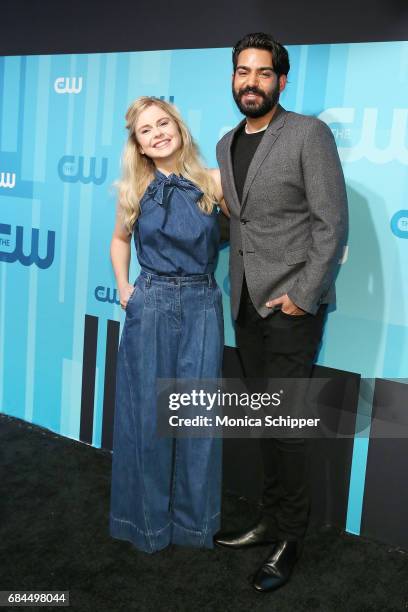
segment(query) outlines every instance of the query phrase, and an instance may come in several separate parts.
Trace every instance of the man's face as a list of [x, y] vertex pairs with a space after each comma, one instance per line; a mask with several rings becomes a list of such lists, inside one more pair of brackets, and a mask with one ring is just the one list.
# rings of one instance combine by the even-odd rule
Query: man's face
[[282, 75], [278, 78], [273, 69], [272, 55], [269, 51], [261, 49], [250, 48], [242, 51], [237, 58], [237, 67], [232, 79], [232, 90], [234, 99], [241, 113], [248, 117], [253, 118], [261, 117], [269, 112], [278, 103], [280, 93], [284, 88], [286, 84], [286, 76]]

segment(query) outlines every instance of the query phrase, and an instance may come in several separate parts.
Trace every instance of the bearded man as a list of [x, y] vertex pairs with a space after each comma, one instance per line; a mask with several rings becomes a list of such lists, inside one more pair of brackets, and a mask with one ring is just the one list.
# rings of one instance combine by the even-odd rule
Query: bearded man
[[[230, 272], [232, 313], [235, 320], [237, 345], [246, 378], [309, 378], [321, 339], [328, 305], [335, 302], [334, 280], [346, 240], [348, 214], [344, 178], [332, 132], [326, 124], [316, 118], [286, 111], [279, 103], [279, 96], [285, 88], [290, 65], [287, 50], [268, 34], [256, 33], [245, 36], [233, 49], [232, 94], [245, 119], [221, 139], [216, 148], [224, 196], [230, 210]], [[308, 490], [306, 441], [299, 438], [261, 438], [260, 443], [264, 472], [262, 517], [242, 532], [218, 533], [215, 538], [216, 545], [238, 550], [267, 543], [272, 549], [254, 574], [253, 585], [258, 592], [273, 591], [288, 581], [299, 555], [307, 526], [310, 502]]]

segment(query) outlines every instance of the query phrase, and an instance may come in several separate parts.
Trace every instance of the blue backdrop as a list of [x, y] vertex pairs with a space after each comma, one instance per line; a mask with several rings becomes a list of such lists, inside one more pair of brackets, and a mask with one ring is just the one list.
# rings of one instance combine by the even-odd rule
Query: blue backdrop
[[[231, 53], [229, 49], [186, 50], [100, 54], [11, 57], [0, 58], [0, 410], [78, 440], [79, 435], [84, 325], [85, 313], [122, 322], [109, 256], [109, 245], [115, 217], [115, 194], [111, 186], [120, 173], [120, 156], [125, 139], [124, 114], [130, 102], [139, 95], [154, 95], [174, 102], [182, 112], [209, 166], [215, 166], [215, 143], [241, 119], [231, 96]], [[350, 233], [338, 280], [338, 310], [330, 315], [318, 363], [368, 377], [407, 377], [408, 291], [403, 272], [408, 248], [408, 107], [408, 42], [392, 43], [289, 46], [292, 67], [281, 103], [289, 110], [316, 115], [329, 124], [335, 135], [347, 182], [350, 210]], [[363, 434], [355, 442], [349, 505], [348, 529], [358, 534], [368, 439]], [[106, 325], [99, 325], [94, 414], [93, 444], [100, 447], [105, 359]], [[216, 277], [223, 289], [226, 318], [226, 345], [235, 345], [229, 310], [227, 269], [228, 249], [222, 249]], [[137, 276], [137, 263], [132, 261], [131, 279]]]

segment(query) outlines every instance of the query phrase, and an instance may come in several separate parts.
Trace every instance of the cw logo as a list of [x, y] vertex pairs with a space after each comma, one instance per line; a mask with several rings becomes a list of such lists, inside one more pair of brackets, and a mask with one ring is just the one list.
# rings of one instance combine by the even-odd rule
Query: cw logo
[[399, 238], [408, 239], [408, 210], [400, 210], [394, 214], [391, 220], [391, 229], [394, 234]]
[[[47, 238], [47, 252], [45, 257], [41, 258], [39, 255], [39, 229], [35, 228], [31, 228], [31, 251], [28, 255], [24, 254], [24, 228], [21, 226], [16, 226], [15, 239], [15, 246], [12, 252], [0, 250], [0, 260], [9, 263], [13, 263], [19, 261], [22, 265], [27, 266], [34, 264], [41, 269], [48, 269], [52, 264], [54, 259], [55, 245], [55, 231], [48, 231]], [[0, 234], [11, 236], [11, 225], [0, 223]], [[10, 239], [0, 238], [0, 245], [9, 245]]]
[[[378, 109], [374, 108], [364, 108], [363, 115], [360, 139], [358, 143], [349, 147], [338, 146], [339, 155], [342, 161], [353, 162], [362, 159], [366, 159], [375, 164], [384, 164], [396, 160], [403, 164], [408, 164], [408, 148], [406, 144], [406, 139], [408, 123], [408, 109], [404, 108], [394, 109], [391, 128], [389, 132], [389, 142], [387, 148], [378, 148], [375, 143], [375, 138], [377, 130], [378, 113]], [[345, 124], [353, 124], [355, 120], [355, 115], [356, 109], [352, 108], [331, 108], [322, 112], [318, 117], [329, 125], [336, 123]]]
[[5, 172], [0, 172], [0, 188], [8, 188], [12, 189], [15, 187], [16, 181], [16, 175], [15, 173]]
[[56, 93], [61, 94], [66, 94], [64, 93], [72, 94], [76, 94], [80, 93], [82, 89], [83, 79], [82, 77], [58, 77], [54, 83], [54, 89]]
[[86, 184], [93, 183], [100, 186], [105, 180], [107, 175], [108, 159], [104, 157], [101, 159], [102, 165], [99, 176], [96, 175], [96, 158], [94, 157], [89, 158], [89, 172], [85, 173], [84, 169], [85, 163], [85, 159], [83, 156], [79, 156], [77, 166], [75, 163], [76, 158], [72, 155], [65, 155], [60, 160], [58, 164], [58, 175], [62, 181], [74, 183], [79, 182]]
[[96, 300], [103, 302], [107, 302], [111, 304], [115, 304], [120, 305], [120, 301], [118, 298], [117, 290], [102, 286], [96, 286], [94, 293]]

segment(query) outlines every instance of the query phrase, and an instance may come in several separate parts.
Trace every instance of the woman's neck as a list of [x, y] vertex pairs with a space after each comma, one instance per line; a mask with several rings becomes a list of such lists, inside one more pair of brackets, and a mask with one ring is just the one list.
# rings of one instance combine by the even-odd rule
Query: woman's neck
[[167, 176], [171, 174], [178, 174], [178, 170], [176, 162], [173, 160], [163, 160], [155, 164], [156, 168], [161, 172]]

